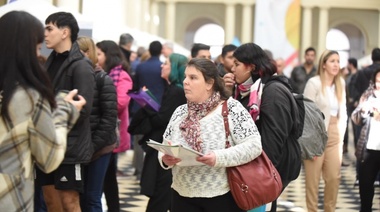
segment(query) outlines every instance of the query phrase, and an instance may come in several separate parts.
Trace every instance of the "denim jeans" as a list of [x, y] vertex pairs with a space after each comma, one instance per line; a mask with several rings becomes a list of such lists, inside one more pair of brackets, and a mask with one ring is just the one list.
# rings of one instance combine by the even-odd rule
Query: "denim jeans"
[[85, 181], [85, 187], [84, 192], [81, 197], [81, 203], [82, 211], [95, 212], [103, 212], [102, 207], [101, 198], [103, 191], [103, 184], [106, 172], [109, 164], [110, 158], [112, 153], [108, 153], [103, 155], [97, 159], [91, 162], [86, 166], [84, 170], [85, 174], [84, 173]]

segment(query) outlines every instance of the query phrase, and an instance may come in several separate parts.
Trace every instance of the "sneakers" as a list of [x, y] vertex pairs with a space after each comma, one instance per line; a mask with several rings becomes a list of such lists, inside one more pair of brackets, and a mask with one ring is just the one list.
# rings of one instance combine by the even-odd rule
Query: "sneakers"
[[[380, 187], [380, 181], [376, 180], [373, 185], [375, 186], [373, 187]], [[354, 185], [354, 187], [359, 186], [359, 180], [355, 180]]]

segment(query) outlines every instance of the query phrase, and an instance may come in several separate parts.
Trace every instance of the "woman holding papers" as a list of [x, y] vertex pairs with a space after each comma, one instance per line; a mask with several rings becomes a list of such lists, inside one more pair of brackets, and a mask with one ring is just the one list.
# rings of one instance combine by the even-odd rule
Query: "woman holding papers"
[[172, 114], [177, 107], [186, 103], [186, 100], [183, 88], [184, 73], [188, 59], [184, 56], [173, 52], [162, 66], [161, 77], [166, 80], [169, 84], [164, 92], [161, 102], [161, 106], [158, 112], [146, 108], [142, 108], [135, 114], [140, 116], [147, 121], [151, 128], [150, 132], [145, 134], [139, 143], [143, 146], [144, 151], [146, 152], [141, 179], [141, 193], [149, 197], [149, 199], [146, 211], [149, 212], [166, 212], [170, 209], [171, 203], [171, 188], [172, 178], [171, 171], [162, 169], [157, 159], [158, 152], [150, 147], [147, 146], [145, 142], [151, 139], [161, 143], [163, 134]]
[[[178, 107], [173, 114], [164, 134], [163, 144], [181, 144], [204, 154], [205, 155], [195, 159], [205, 165], [189, 166], [182, 166], [179, 159], [159, 152], [159, 161], [164, 169], [172, 169], [173, 178], [172, 189], [172, 212], [179, 212], [216, 211], [221, 212], [242, 211], [236, 204], [231, 194], [227, 178], [226, 168], [247, 163], [260, 155], [262, 151], [260, 136], [256, 126], [247, 110], [236, 100], [229, 98], [224, 86], [223, 80], [219, 77], [217, 69], [212, 61], [205, 59], [192, 59], [188, 64], [185, 73], [184, 88], [187, 104]], [[222, 113], [222, 105], [226, 100], [229, 112], [228, 116], [231, 134], [230, 140], [233, 147], [225, 149], [225, 131]]]

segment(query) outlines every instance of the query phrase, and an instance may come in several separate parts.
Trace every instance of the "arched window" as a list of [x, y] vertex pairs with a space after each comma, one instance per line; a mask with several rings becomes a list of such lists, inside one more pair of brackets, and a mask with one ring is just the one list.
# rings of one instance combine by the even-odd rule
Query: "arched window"
[[216, 58], [217, 56], [221, 54], [222, 48], [224, 44], [225, 34], [224, 29], [220, 26], [216, 24], [205, 24], [196, 31], [194, 37], [194, 43], [202, 43], [211, 46], [210, 51], [212, 58]]
[[328, 31], [326, 38], [326, 48], [330, 50], [334, 50], [339, 52], [340, 58], [340, 66], [341, 68], [346, 66], [347, 65], [347, 61], [349, 57], [350, 45], [347, 35], [340, 30], [336, 29], [332, 29]]

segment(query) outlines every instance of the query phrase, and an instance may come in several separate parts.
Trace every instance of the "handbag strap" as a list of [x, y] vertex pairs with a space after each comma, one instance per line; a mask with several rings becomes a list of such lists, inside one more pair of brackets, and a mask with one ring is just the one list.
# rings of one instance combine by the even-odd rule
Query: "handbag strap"
[[224, 101], [223, 105], [222, 106], [222, 113], [223, 119], [225, 130], [225, 135], [226, 139], [225, 148], [229, 148], [230, 147], [230, 143], [228, 139], [228, 138], [230, 134], [228, 119], [228, 112], [227, 101]]

